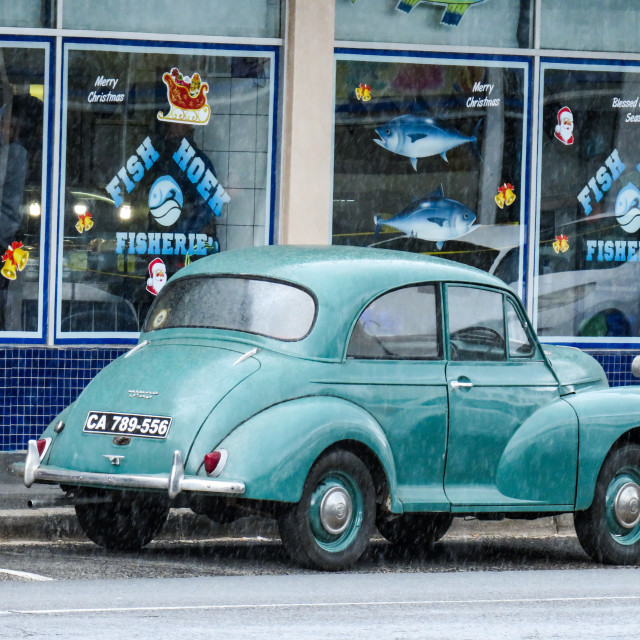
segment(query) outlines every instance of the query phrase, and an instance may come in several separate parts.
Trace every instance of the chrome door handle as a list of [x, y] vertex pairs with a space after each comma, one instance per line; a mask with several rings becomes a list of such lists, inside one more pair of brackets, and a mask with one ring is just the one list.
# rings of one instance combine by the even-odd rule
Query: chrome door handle
[[469, 388], [473, 387], [473, 383], [471, 382], [462, 382], [458, 380], [453, 380], [450, 382], [450, 386], [455, 390], [462, 388]]

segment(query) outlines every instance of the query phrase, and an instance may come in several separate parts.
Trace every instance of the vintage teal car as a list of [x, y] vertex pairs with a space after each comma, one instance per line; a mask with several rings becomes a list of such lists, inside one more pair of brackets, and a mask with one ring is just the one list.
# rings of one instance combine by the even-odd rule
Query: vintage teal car
[[80, 524], [92, 541], [111, 549], [137, 549], [150, 541], [161, 529], [171, 506], [186, 506], [219, 522], [257, 513], [277, 518], [284, 547], [297, 563], [324, 570], [342, 569], [360, 558], [376, 527], [392, 544], [429, 545], [444, 535], [455, 516], [531, 518], [573, 511], [578, 538], [589, 555], [603, 563], [636, 564], [640, 556], [640, 393], [634, 387], [610, 389], [600, 364], [577, 349], [539, 344], [519, 299], [503, 282], [478, 270], [430, 257], [378, 249], [274, 246], [228, 252], [198, 260], [176, 274], [155, 299], [137, 345], [97, 375], [78, 399], [54, 420], [38, 441], [30, 441], [24, 472], [25, 483], [57, 483], [73, 499]]

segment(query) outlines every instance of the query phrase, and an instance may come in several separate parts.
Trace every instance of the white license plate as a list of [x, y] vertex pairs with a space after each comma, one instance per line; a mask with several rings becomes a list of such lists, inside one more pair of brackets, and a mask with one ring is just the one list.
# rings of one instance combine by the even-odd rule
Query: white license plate
[[126, 434], [126, 435], [160, 439], [166, 438], [172, 423], [172, 417], [147, 415], [89, 411], [82, 432], [104, 434]]

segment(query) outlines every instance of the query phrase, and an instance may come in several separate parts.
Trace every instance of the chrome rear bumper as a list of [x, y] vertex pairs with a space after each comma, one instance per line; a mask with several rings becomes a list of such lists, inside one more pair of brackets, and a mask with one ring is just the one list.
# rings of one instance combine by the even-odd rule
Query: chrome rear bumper
[[28, 487], [37, 481], [86, 486], [112, 487], [116, 489], [146, 489], [167, 491], [170, 498], [174, 498], [182, 491], [188, 491], [221, 494], [242, 494], [246, 490], [243, 482], [228, 482], [215, 479], [209, 479], [193, 476], [185, 476], [182, 456], [179, 450], [175, 451], [171, 468], [169, 474], [148, 475], [114, 474], [75, 471], [66, 469], [42, 467], [35, 439], [28, 442], [28, 450], [24, 468], [24, 483]]

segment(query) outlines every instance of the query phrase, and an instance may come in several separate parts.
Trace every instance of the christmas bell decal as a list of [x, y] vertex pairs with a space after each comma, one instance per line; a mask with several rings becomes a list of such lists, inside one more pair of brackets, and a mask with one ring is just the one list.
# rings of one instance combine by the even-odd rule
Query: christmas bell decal
[[22, 242], [13, 242], [7, 249], [7, 250], [2, 257], [4, 264], [0, 272], [4, 277], [10, 280], [15, 280], [17, 276], [17, 271], [22, 271], [28, 262], [29, 252], [23, 248]]
[[502, 209], [506, 206], [510, 206], [516, 199], [516, 195], [514, 191], [514, 186], [509, 183], [504, 183], [500, 188], [499, 186], [498, 192], [495, 197], [496, 204]]

